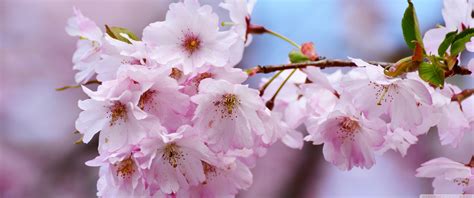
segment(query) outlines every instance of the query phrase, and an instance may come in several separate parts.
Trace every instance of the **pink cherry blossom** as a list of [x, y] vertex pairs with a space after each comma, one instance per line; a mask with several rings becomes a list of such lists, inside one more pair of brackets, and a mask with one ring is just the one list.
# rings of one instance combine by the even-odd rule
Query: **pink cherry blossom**
[[116, 79], [118, 74], [122, 71], [127, 69], [130, 65], [135, 66], [139, 66], [150, 69], [157, 68], [164, 68], [163, 66], [158, 64], [157, 62], [150, 58], [151, 48], [146, 45], [146, 43], [139, 41], [135, 41], [127, 36], [128, 35], [123, 34], [122, 36], [128, 39], [131, 43], [131, 44], [112, 38], [108, 35], [105, 36], [104, 48], [104, 52], [101, 56], [101, 59], [97, 62], [98, 66], [94, 68], [97, 74], [97, 80], [102, 81], [107, 81]]
[[100, 166], [99, 175], [99, 179], [97, 185], [98, 191], [96, 195], [100, 197], [143, 196], [149, 196], [150, 192], [147, 188], [146, 177], [145, 172], [140, 168], [138, 159], [136, 158], [141, 156], [136, 154], [140, 151], [136, 146], [128, 145], [113, 153], [107, 152], [103, 152], [96, 158], [87, 162], [86, 165], [91, 166]]
[[180, 87], [175, 79], [171, 78], [166, 70], [152, 69], [131, 66], [125, 70], [123, 75], [127, 76], [134, 81], [140, 84], [141, 86], [140, 98], [137, 105], [141, 110], [145, 111], [148, 115], [157, 117], [162, 125], [170, 130], [176, 130], [181, 125], [187, 123], [189, 119], [185, 117], [188, 111], [188, 107], [190, 104], [189, 96], [179, 91]]
[[[306, 97], [301, 97], [302, 93], [300, 86], [305, 82], [306, 78], [306, 74], [300, 71], [296, 71], [293, 75], [291, 79], [283, 86], [279, 93], [276, 97], [274, 101], [274, 105], [272, 111], [272, 117], [282, 117], [273, 119], [281, 119], [283, 125], [287, 125], [283, 128], [288, 128], [288, 130], [293, 131], [301, 125], [306, 117], [307, 113], [306, 106]], [[262, 97], [265, 101], [269, 101], [273, 96], [279, 87], [285, 79], [290, 73], [289, 71], [283, 71], [266, 89]], [[269, 79], [264, 78], [262, 81], [262, 85], [266, 83]]]
[[186, 0], [182, 3], [174, 3], [170, 5], [165, 21], [155, 22], [146, 27], [143, 32], [143, 41], [150, 44], [152, 47], [156, 47], [153, 58], [162, 64], [171, 65], [181, 65], [184, 74], [188, 74], [192, 72], [194, 68], [200, 68], [206, 64], [210, 64], [216, 66], [224, 66], [229, 60], [230, 55], [229, 48], [237, 39], [237, 35], [230, 31], [220, 32], [218, 26], [218, 16], [214, 13], [209, 5], [200, 6], [197, 0]]
[[[350, 170], [354, 166], [362, 168], [370, 168], [375, 164], [374, 151], [380, 148], [384, 140], [384, 136], [386, 132], [386, 124], [381, 120], [377, 118], [367, 119], [362, 113], [358, 112], [349, 105], [344, 105], [339, 107], [328, 115], [327, 119], [320, 121], [310, 119], [307, 125], [309, 135], [306, 140], [311, 141], [315, 144], [324, 144], [323, 149], [323, 153], [326, 160], [332, 163], [342, 170]], [[315, 125], [319, 127], [311, 127]], [[312, 123], [314, 121], [319, 123]]]
[[[247, 36], [247, 21], [251, 14], [253, 10], [256, 0], [227, 0], [224, 2], [219, 4], [221, 7], [229, 11], [229, 15], [231, 20], [232, 20], [232, 24], [231, 29], [237, 33], [244, 41], [251, 39], [250, 34], [248, 38]], [[246, 41], [249, 42], [251, 41]]]
[[207, 164], [216, 165], [217, 161], [215, 156], [207, 147], [198, 135], [198, 131], [187, 125], [183, 125], [182, 127], [178, 128], [176, 132], [167, 134], [160, 134], [154, 138], [150, 138], [143, 140], [140, 144], [141, 151], [148, 160], [142, 163], [142, 168], [150, 169], [149, 175], [152, 179], [150, 185], [155, 185], [162, 192], [168, 194], [175, 193], [182, 189], [187, 189], [191, 186], [195, 186], [200, 184], [206, 180], [205, 169], [203, 164]]
[[472, 167], [459, 163], [443, 157], [441, 157], [429, 161], [422, 164], [421, 167], [417, 169], [416, 177], [421, 177], [434, 178], [433, 185], [435, 194], [467, 194], [474, 193], [474, 175], [471, 173], [474, 171]]
[[199, 86], [201, 81], [208, 78], [213, 79], [221, 80], [225, 80], [231, 83], [239, 84], [245, 81], [249, 76], [239, 68], [223, 67], [213, 67], [211, 66], [200, 72], [196, 74], [192, 74], [183, 84], [184, 88], [183, 87], [183, 92], [191, 96], [197, 94]]
[[231, 26], [230, 31], [235, 32], [240, 38], [229, 48], [232, 54], [229, 61], [228, 65], [232, 66], [237, 64], [242, 59], [244, 48], [250, 44], [252, 40], [252, 35], [248, 34], [247, 27], [250, 20], [250, 16], [253, 10], [256, 0], [227, 0], [219, 4], [223, 8], [229, 11], [229, 15], [231, 20]]
[[283, 120], [282, 115], [278, 112], [273, 111], [271, 112], [267, 109], [264, 111], [258, 111], [259, 116], [265, 124], [264, 127], [266, 132], [262, 134], [262, 146], [268, 146], [274, 143], [279, 140], [287, 146], [291, 148], [297, 149], [301, 149], [303, 145], [303, 137], [302, 133], [291, 127]]
[[[247, 29], [258, 30], [249, 20], [256, 0], [225, 0], [219, 4], [219, 14], [228, 14], [220, 19], [210, 5], [201, 5], [198, 0], [184, 0], [170, 4], [165, 20], [149, 24], [143, 31], [142, 39], [133, 40], [131, 34], [122, 34], [120, 40], [108, 31], [105, 35], [96, 24], [76, 9], [66, 28], [67, 34], [80, 37], [73, 57], [74, 69], [79, 71], [74, 78], [88, 98], [77, 103], [81, 111], [75, 125], [84, 143], [89, 143], [98, 132], [98, 157], [87, 162], [88, 166], [99, 167], [99, 178], [97, 182], [97, 196], [104, 197], [233, 197], [252, 186], [252, 170], [273, 144], [279, 141], [291, 148], [301, 149], [306, 141], [322, 146], [325, 159], [342, 170], [350, 170], [354, 167], [369, 169], [375, 164], [375, 155], [392, 150], [405, 156], [412, 145], [432, 128], [437, 127], [442, 145], [458, 146], [463, 141], [468, 141], [474, 130], [474, 97], [468, 97], [459, 102], [452, 99], [462, 89], [446, 82], [443, 89], [433, 87], [420, 78], [417, 71], [410, 71], [396, 77], [387, 76], [383, 67], [353, 58], [349, 61], [323, 58], [317, 63], [301, 63], [279, 66], [258, 66], [245, 70], [235, 67], [241, 60], [245, 48], [251, 41], [251, 33], [263, 33]], [[434, 178], [435, 193], [474, 193], [473, 161], [466, 165], [444, 158], [439, 158], [424, 163], [417, 171], [417, 176]], [[456, 0], [444, 0], [443, 16], [446, 26], [426, 32], [424, 39], [427, 54], [437, 54], [437, 48], [447, 33], [455, 30], [459, 32], [474, 26], [474, 21], [471, 15], [474, 1]], [[262, 78], [260, 90], [251, 88], [243, 83], [251, 77], [276, 71], [281, 73], [270, 79]], [[348, 71], [322, 72], [324, 67], [339, 66], [333, 63], [339, 63], [343, 66], [358, 66]], [[99, 83], [95, 91], [86, 87], [94, 77]], [[267, 32], [292, 44], [291, 40], [274, 32]], [[466, 50], [474, 50], [474, 42], [466, 43]], [[466, 68], [472, 69], [474, 62], [471, 58]], [[433, 57], [424, 57], [422, 61], [432, 61]]]
[[251, 172], [249, 168], [243, 163], [235, 159], [234, 162], [227, 165], [223, 167], [217, 167], [203, 162], [204, 172], [206, 176], [206, 180], [202, 183], [196, 186], [193, 186], [185, 190], [181, 190], [177, 193], [177, 197], [233, 197], [241, 190], [245, 190], [251, 186], [253, 177]]
[[418, 138], [409, 131], [407, 131], [401, 128], [396, 128], [396, 129], [392, 131], [390, 129], [384, 137], [385, 141], [380, 152], [384, 152], [390, 149], [397, 151], [403, 156], [405, 156], [409, 147], [414, 144], [418, 142]]
[[99, 142], [99, 148], [111, 151], [117, 150], [127, 144], [136, 144], [146, 136], [146, 130], [140, 122], [146, 118], [148, 115], [137, 106], [140, 97], [139, 92], [135, 92], [125, 89], [129, 86], [134, 86], [133, 83], [126, 80], [112, 82], [99, 86], [98, 92], [93, 92], [83, 87], [84, 92], [88, 94], [91, 98], [78, 102], [79, 108], [83, 110], [80, 114], [76, 122], [76, 128], [80, 133], [84, 135], [82, 141], [87, 144], [96, 133], [100, 131]]
[[103, 34], [99, 27], [91, 20], [83, 15], [80, 10], [74, 8], [74, 12], [75, 16], [70, 18], [66, 27], [66, 31], [69, 35], [81, 37], [77, 44], [77, 49], [73, 56], [74, 69], [79, 71], [75, 76], [75, 81], [78, 83], [87, 82], [95, 73], [94, 69], [97, 65], [97, 61], [100, 59], [101, 47], [103, 40]]
[[365, 62], [359, 59], [351, 59], [361, 68], [352, 72], [357, 72], [357, 77], [349, 78], [342, 83], [342, 87], [345, 93], [350, 95], [355, 106], [362, 111], [369, 117], [376, 117], [385, 114], [389, 116], [391, 124], [395, 128], [400, 127], [406, 129], [411, 129], [423, 123], [423, 118], [420, 110], [416, 103], [421, 102], [430, 105], [432, 104], [432, 99], [430, 94], [426, 87], [419, 81], [411, 79], [403, 79], [397, 78], [391, 79], [384, 75], [383, 68]]
[[262, 100], [258, 97], [258, 91], [239, 84], [232, 84], [223, 80], [206, 79], [200, 82], [199, 93], [190, 99], [198, 105], [193, 120], [197, 128], [202, 131], [207, 143], [214, 149], [218, 151], [231, 149], [252, 148], [258, 135], [264, 133], [264, 128], [262, 120], [258, 116], [257, 111], [262, 111], [265, 107]]
[[[461, 31], [465, 29], [470, 27], [474, 27], [474, 20], [471, 15], [474, 5], [474, 1], [470, 0], [444, 0], [444, 7], [442, 13], [445, 23], [445, 27], [440, 27], [432, 29], [426, 32], [423, 38], [424, 47], [428, 54], [438, 54], [438, 48], [441, 43], [444, 39], [446, 34], [452, 31], [456, 30]], [[472, 45], [473, 43], [471, 42], [466, 45]]]
[[[466, 105], [460, 104], [456, 102], [451, 102], [451, 97], [456, 93], [460, 92], [460, 89], [453, 85], [447, 84], [446, 88], [442, 90], [436, 90], [441, 93], [435, 95], [438, 101], [443, 101], [444, 103], [438, 102], [442, 105], [437, 106], [440, 113], [440, 118], [437, 124], [438, 131], [442, 146], [443, 145], [450, 145], [456, 147], [461, 142], [463, 138], [466, 133], [472, 132], [472, 128], [470, 124], [472, 121], [472, 110], [470, 105]], [[465, 107], [468, 109], [461, 109], [461, 107]], [[468, 98], [467, 101], [473, 100]]]

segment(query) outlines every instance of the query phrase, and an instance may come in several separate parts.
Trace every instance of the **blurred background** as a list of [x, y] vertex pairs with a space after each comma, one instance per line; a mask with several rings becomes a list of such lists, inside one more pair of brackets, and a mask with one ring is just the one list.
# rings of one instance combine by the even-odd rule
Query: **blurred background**
[[[67, 20], [72, 14], [72, 7], [75, 6], [100, 26], [105, 24], [126, 27], [140, 35], [145, 25], [158, 20], [163, 20], [170, 0], [159, 0], [0, 0], [0, 197], [95, 197], [98, 169], [85, 166], [84, 162], [97, 156], [97, 143], [74, 145], [79, 136], [73, 134], [75, 120], [79, 113], [77, 101], [87, 97], [78, 89], [56, 92], [55, 88], [73, 84], [72, 55], [75, 49], [76, 38], [70, 37], [63, 31]], [[378, 158], [375, 166], [369, 170], [354, 169], [349, 172], [342, 172], [324, 160], [320, 147], [306, 144], [302, 150], [292, 150], [279, 143], [275, 144], [253, 169], [254, 183], [251, 188], [240, 193], [239, 197], [415, 197], [422, 193], [432, 193], [431, 179], [414, 178], [415, 170], [421, 163], [433, 158], [443, 156], [466, 163], [474, 152], [472, 132], [457, 149], [440, 145], [437, 133], [433, 131], [420, 137], [419, 143], [410, 148], [407, 156], [402, 157], [397, 153], [389, 152]], [[318, 54], [326, 57], [335, 58], [357, 57], [368, 60], [394, 61], [409, 54], [402, 37], [400, 21], [406, 6], [406, 1], [346, 0], [258, 0], [252, 18], [254, 23], [263, 25], [298, 42], [314, 41]], [[285, 63], [291, 46], [269, 35], [258, 35], [246, 50], [240, 67], [250, 67], [260, 64], [272, 64]], [[441, 13], [442, 0], [414, 0], [423, 32], [437, 24], [444, 24]], [[456, 83], [462, 87], [472, 87], [474, 83], [466, 78], [458, 78]], [[248, 82], [255, 88], [260, 75]], [[218, 1], [200, 1], [216, 6]], [[216, 8], [218, 13], [223, 14], [223, 10]]]

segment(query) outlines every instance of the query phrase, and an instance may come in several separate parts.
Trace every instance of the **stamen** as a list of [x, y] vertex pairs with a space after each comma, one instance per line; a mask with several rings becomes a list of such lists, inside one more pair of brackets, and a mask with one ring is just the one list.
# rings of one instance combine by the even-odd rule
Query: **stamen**
[[354, 138], [356, 134], [359, 131], [360, 127], [359, 122], [348, 117], [343, 117], [341, 118], [336, 118], [341, 121], [339, 121], [339, 128], [337, 132], [339, 138], [343, 140], [347, 140], [348, 139], [352, 141], [354, 141]]
[[202, 163], [204, 173], [206, 176], [206, 180], [202, 183], [206, 185], [208, 180], [212, 180], [213, 177], [217, 176], [217, 171], [216, 167], [207, 163], [203, 161], [201, 161]]
[[152, 102], [153, 102], [153, 97], [156, 92], [155, 90], [148, 90], [141, 95], [138, 103], [138, 107], [143, 110], [145, 110], [145, 107]]
[[459, 186], [463, 186], [464, 187], [468, 186], [470, 181], [469, 178], [456, 178], [458, 179], [454, 179], [453, 182]]
[[214, 102], [214, 106], [218, 107], [215, 110], [216, 112], [219, 111], [221, 112], [221, 118], [227, 118], [234, 119], [235, 116], [236, 118], [235, 111], [234, 111], [236, 108], [240, 103], [240, 99], [234, 94], [227, 93], [227, 94], [222, 95], [221, 99], [217, 101]]
[[213, 76], [213, 74], [209, 72], [203, 72], [205, 73], [200, 73], [200, 74], [193, 78], [193, 80], [192, 80], [195, 85], [195, 86], [199, 86], [200, 82], [205, 79], [208, 78], [212, 78]]
[[184, 73], [180, 70], [174, 67], [173, 67], [171, 71], [170, 77], [175, 79], [177, 80], [181, 78], [183, 74]]
[[182, 151], [180, 151], [178, 146], [174, 143], [170, 143], [165, 146], [163, 155], [162, 156], [163, 159], [167, 160], [172, 167], [176, 168], [178, 165], [182, 157], [183, 159], [184, 157], [184, 155]]
[[110, 118], [110, 126], [111, 126], [115, 125], [118, 120], [121, 120], [126, 121], [127, 119], [127, 110], [126, 105], [121, 103], [121, 102], [116, 101], [109, 109], [110, 111], [108, 116], [106, 117]]
[[389, 87], [388, 89], [388, 86], [383, 86], [383, 90], [380, 96], [380, 97], [377, 102], [377, 105], [381, 105], [383, 103], [381, 103], [385, 96], [388, 91]]
[[189, 55], [191, 55], [200, 48], [201, 45], [201, 41], [198, 36], [193, 33], [185, 33], [184, 37], [182, 40], [181, 46], [182, 46]]
[[135, 167], [134, 162], [131, 158], [131, 157], [128, 158], [123, 160], [114, 166], [117, 166], [117, 170], [116, 174], [124, 179], [129, 178], [132, 176], [135, 171]]

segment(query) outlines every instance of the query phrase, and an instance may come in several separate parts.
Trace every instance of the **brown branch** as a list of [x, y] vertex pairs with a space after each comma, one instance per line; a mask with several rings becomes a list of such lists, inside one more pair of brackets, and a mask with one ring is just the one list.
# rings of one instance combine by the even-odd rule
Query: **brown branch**
[[452, 70], [448, 71], [445, 72], [445, 77], [448, 77], [456, 75], [470, 75], [472, 72], [464, 67], [458, 66], [454, 66]]
[[458, 101], [456, 102], [460, 103], [467, 98], [474, 94], [474, 89], [468, 89], [464, 90], [459, 93], [453, 95], [451, 99], [451, 101]]
[[[353, 62], [351, 60], [331, 59], [326, 59], [322, 60], [314, 61], [299, 63], [293, 63], [277, 65], [268, 65], [262, 66], [260, 65], [254, 68], [249, 69], [248, 71], [252, 71], [252, 73], [271, 73], [277, 71], [291, 69], [301, 69], [305, 68], [309, 66], [324, 68], [329, 67], [356, 67], [357, 65]], [[381, 62], [369, 61], [368, 63], [381, 66], [384, 67], [392, 66], [394, 63]]]

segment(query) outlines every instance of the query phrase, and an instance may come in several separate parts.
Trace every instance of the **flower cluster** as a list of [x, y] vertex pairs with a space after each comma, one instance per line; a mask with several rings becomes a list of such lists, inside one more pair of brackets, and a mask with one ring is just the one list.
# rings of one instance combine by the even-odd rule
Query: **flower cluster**
[[101, 83], [95, 92], [84, 86], [83, 90], [90, 98], [78, 102], [81, 112], [76, 122], [76, 128], [83, 136], [82, 141], [87, 144], [99, 132], [99, 156], [85, 164], [100, 167], [100, 177], [98, 183], [98, 196], [115, 197], [120, 195], [147, 196], [175, 195], [185, 197], [196, 195], [204, 197], [234, 196], [239, 190], [248, 188], [252, 182], [252, 174], [249, 168], [254, 166], [256, 158], [263, 155], [267, 147], [284, 137], [294, 144], [301, 146], [302, 139], [293, 139], [279, 126], [279, 122], [265, 106], [257, 91], [242, 84], [248, 77], [244, 71], [233, 67], [241, 60], [246, 41], [245, 22], [250, 13], [253, 2], [229, 0], [221, 4], [229, 13], [235, 25], [226, 31], [219, 27], [219, 19], [210, 5], [200, 5], [196, 0], [188, 0], [171, 4], [165, 20], [153, 23], [144, 29], [142, 40], [131, 33], [115, 27], [107, 27], [107, 33], [103, 33], [95, 23], [75, 9], [75, 16], [70, 19], [66, 30], [71, 36], [80, 36], [73, 59], [74, 69], [79, 70], [76, 76], [76, 83], [86, 83], [94, 77]]
[[[80, 37], [73, 59], [76, 83], [84, 84], [97, 81], [100, 85], [94, 90], [81, 86], [90, 99], [79, 101], [78, 106], [82, 110], [76, 122], [76, 129], [83, 135], [82, 142], [87, 143], [98, 133], [99, 156], [85, 164], [100, 167], [97, 195], [103, 197], [133, 196], [144, 197], [220, 197], [235, 196], [240, 190], [247, 189], [252, 183], [251, 169], [269, 146], [279, 141], [292, 148], [301, 149], [304, 140], [316, 144], [322, 144], [324, 158], [342, 170], [350, 170], [354, 167], [370, 169], [375, 163], [375, 156], [390, 150], [406, 155], [408, 148], [418, 141], [418, 136], [425, 134], [433, 127], [437, 127], [441, 144], [456, 147], [466, 135], [474, 130], [474, 97], [454, 100], [462, 90], [455, 85], [445, 83], [441, 86], [434, 86], [415, 71], [396, 76], [387, 74], [395, 70], [350, 57], [350, 63], [357, 67], [345, 73], [339, 70], [331, 74], [323, 73], [319, 67], [307, 67], [279, 72], [271, 79], [263, 79], [260, 91], [243, 84], [249, 76], [255, 75], [259, 68], [245, 71], [235, 67], [241, 60], [245, 47], [251, 43], [251, 33], [275, 33], [249, 23], [254, 1], [226, 0], [217, 7], [202, 5], [196, 0], [185, 0], [170, 5], [165, 20], [152, 23], [144, 29], [141, 39], [124, 28], [106, 26], [105, 33], [91, 20], [74, 8], [75, 16], [69, 19], [66, 30], [69, 35]], [[471, 192], [473, 184], [472, 167], [440, 158], [424, 163], [417, 176], [435, 177], [435, 192], [444, 192], [445, 183], [450, 182], [462, 187], [461, 192]], [[438, 49], [448, 31], [469, 29], [474, 23], [471, 14], [473, 4], [469, 4], [469, 16], [459, 17], [460, 13], [452, 10], [458, 8], [448, 3], [443, 13], [447, 26], [426, 32], [424, 43], [428, 54]], [[320, 60], [311, 42], [300, 47], [292, 41], [299, 49], [300, 59], [289, 58], [291, 62]], [[222, 27], [215, 9], [227, 10], [230, 27]], [[472, 42], [467, 42], [466, 49], [473, 50]], [[468, 69], [474, 64], [471, 59]], [[459, 60], [460, 54], [453, 56]]]
[[[340, 70], [326, 76], [319, 68], [309, 67], [294, 75], [291, 82], [287, 82], [280, 95], [275, 98], [273, 112], [281, 114], [286, 124], [292, 129], [296, 129], [302, 124], [306, 127], [308, 134], [304, 140], [323, 145], [323, 152], [325, 159], [343, 170], [349, 170], [353, 167], [370, 168], [375, 164], [374, 154], [381, 154], [389, 150], [395, 150], [406, 156], [408, 148], [417, 142], [419, 136], [427, 133], [431, 127], [437, 127], [440, 135], [441, 144], [456, 147], [467, 133], [472, 133], [474, 124], [473, 110], [474, 98], [467, 98], [461, 106], [456, 102], [451, 100], [453, 95], [460, 92], [459, 88], [451, 84], [446, 84], [446, 88], [442, 89], [431, 87], [414, 74], [409, 74], [404, 78], [390, 78], [385, 75], [383, 67], [370, 64], [360, 59], [351, 59], [358, 67], [344, 74]], [[279, 82], [269, 86], [263, 97], [267, 99], [271, 96]], [[286, 76], [284, 72], [275, 81], [283, 81]]]

